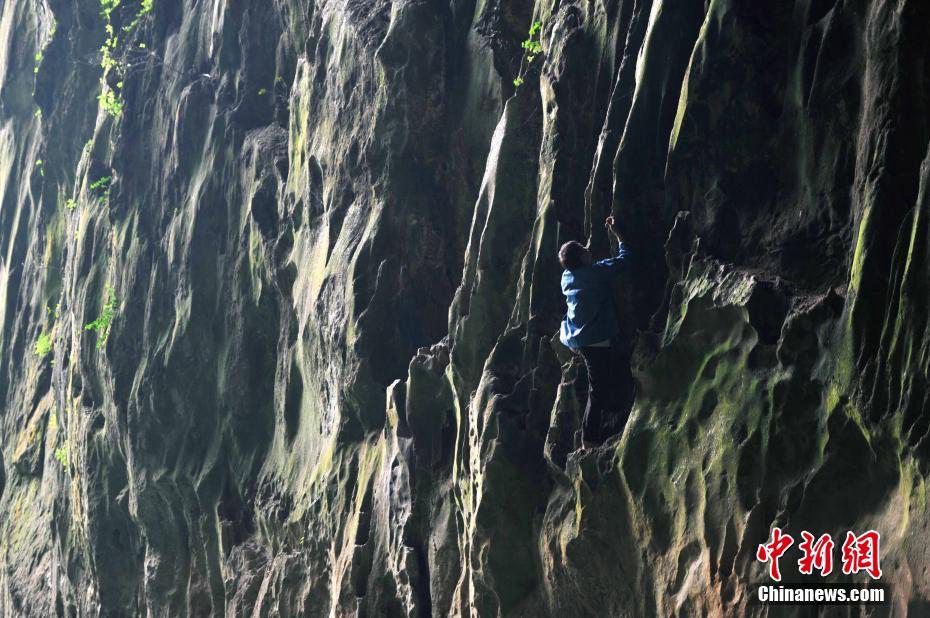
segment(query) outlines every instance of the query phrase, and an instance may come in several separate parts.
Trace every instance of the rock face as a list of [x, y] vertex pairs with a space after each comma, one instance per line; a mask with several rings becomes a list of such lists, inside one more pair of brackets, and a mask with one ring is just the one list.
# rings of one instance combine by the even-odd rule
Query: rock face
[[[924, 0], [121, 0], [3, 0], [0, 17], [0, 616], [685, 616], [766, 614], [750, 597], [769, 576], [754, 554], [773, 526], [843, 536], [846, 530], [881, 532], [883, 577], [895, 615], [930, 613], [928, 466], [930, 459], [928, 284], [930, 273], [930, 4]], [[585, 394], [581, 366], [555, 337], [563, 309], [556, 250], [567, 239], [589, 240], [601, 255], [609, 246], [600, 222], [612, 211], [621, 221], [636, 261], [615, 292], [633, 347], [636, 400], [623, 438], [582, 455], [573, 450]], [[520, 45], [536, 20], [542, 51], [530, 62]], [[798, 581], [796, 559], [785, 557], [786, 580]], [[827, 581], [866, 581], [836, 572]]]

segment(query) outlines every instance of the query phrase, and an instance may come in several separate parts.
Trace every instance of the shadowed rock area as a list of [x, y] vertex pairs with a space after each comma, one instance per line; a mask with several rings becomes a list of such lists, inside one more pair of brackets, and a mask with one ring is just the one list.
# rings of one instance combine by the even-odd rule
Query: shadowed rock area
[[[930, 258], [930, 2], [910, 0], [3, 0], [0, 4], [0, 616], [234, 616], [501, 617], [923, 615], [929, 613], [930, 333], [927, 323]], [[616, 214], [635, 258], [614, 291], [633, 354], [636, 396], [626, 433], [592, 452], [575, 450], [585, 398], [583, 366], [557, 339], [562, 312], [557, 249], [566, 240], [590, 241], [598, 258], [610, 251], [602, 220]], [[760, 607], [749, 602], [769, 571], [754, 556], [774, 525], [794, 534], [878, 530], [888, 605], [877, 608]], [[868, 575], [801, 576], [794, 548], [780, 563], [786, 581], [868, 583]], [[542, 51], [530, 62], [521, 43], [536, 20]]]

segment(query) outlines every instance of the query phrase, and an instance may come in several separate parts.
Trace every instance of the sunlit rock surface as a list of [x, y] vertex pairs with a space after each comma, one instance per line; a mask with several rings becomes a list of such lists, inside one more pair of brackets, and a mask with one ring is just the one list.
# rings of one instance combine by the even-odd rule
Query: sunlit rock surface
[[[539, 0], [186, 0], [124, 1], [2, 0], [0, 24], [0, 616], [687, 616], [766, 614], [749, 599], [768, 574], [754, 554], [774, 524], [791, 533], [880, 530], [885, 584], [893, 601], [877, 615], [930, 613], [927, 482], [930, 443], [928, 298], [930, 190], [930, 4], [923, 0]], [[615, 292], [633, 348], [638, 395], [624, 436], [582, 456], [574, 449], [585, 396], [581, 366], [555, 338], [562, 310], [556, 249], [566, 239], [590, 240], [600, 256], [609, 250], [602, 222], [612, 211], [621, 221], [636, 261]], [[520, 45], [535, 20], [544, 52], [528, 64]], [[798, 580], [796, 557], [782, 559], [786, 580]], [[100, 86], [107, 56], [125, 65], [109, 70]], [[811, 613], [795, 606], [768, 615]], [[834, 573], [828, 581], [867, 581]]]

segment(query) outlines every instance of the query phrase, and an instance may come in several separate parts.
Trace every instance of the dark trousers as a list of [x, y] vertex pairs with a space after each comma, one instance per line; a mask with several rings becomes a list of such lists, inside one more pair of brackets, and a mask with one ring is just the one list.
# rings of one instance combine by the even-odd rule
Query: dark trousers
[[583, 347], [578, 350], [586, 363], [588, 382], [588, 400], [585, 410], [582, 428], [582, 436], [585, 441], [599, 444], [611, 436], [622, 432], [628, 418], [632, 401], [632, 377], [629, 366], [629, 360], [622, 350], [610, 347]]

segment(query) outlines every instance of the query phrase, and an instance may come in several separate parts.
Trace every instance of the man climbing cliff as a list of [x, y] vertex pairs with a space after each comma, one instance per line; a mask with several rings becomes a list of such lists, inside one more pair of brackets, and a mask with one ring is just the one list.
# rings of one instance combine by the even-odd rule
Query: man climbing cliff
[[[621, 411], [622, 403], [618, 402], [619, 381], [629, 374], [629, 366], [619, 367], [612, 346], [620, 331], [611, 291], [611, 280], [626, 267], [628, 253], [623, 240], [612, 216], [607, 218], [605, 225], [618, 244], [617, 256], [595, 262], [588, 248], [575, 241], [569, 241], [560, 247], [559, 260], [564, 270], [561, 280], [561, 287], [567, 303], [567, 313], [561, 324], [560, 333], [561, 342], [583, 357], [587, 369], [588, 385], [588, 398], [582, 426], [582, 447], [589, 448], [602, 444], [607, 437], [605, 430], [605, 416], [628, 415], [629, 410]], [[621, 433], [626, 421], [626, 417], [618, 419]]]

